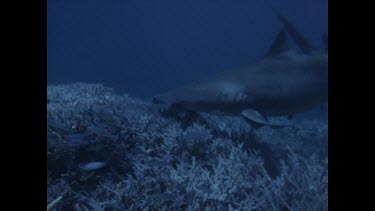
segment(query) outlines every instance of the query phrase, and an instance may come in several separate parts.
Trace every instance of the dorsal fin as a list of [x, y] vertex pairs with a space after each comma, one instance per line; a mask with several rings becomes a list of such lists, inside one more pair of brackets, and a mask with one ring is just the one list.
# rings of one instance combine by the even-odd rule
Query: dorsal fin
[[274, 57], [288, 50], [289, 50], [287, 43], [287, 38], [286, 33], [284, 27], [279, 31], [273, 43], [268, 51], [265, 56], [266, 57]]
[[301, 33], [288, 21], [285, 17], [280, 14], [277, 10], [273, 9], [276, 14], [281, 22], [284, 24], [284, 28], [302, 51], [305, 54], [310, 54], [314, 51], [313, 50], [311, 46]]

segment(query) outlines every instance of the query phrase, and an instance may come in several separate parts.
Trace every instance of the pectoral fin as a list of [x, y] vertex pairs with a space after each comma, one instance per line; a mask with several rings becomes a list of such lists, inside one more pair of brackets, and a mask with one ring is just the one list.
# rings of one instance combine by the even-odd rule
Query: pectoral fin
[[252, 109], [247, 109], [243, 111], [242, 110], [241, 114], [245, 119], [246, 120], [256, 124], [254, 126], [263, 126], [278, 127], [282, 127], [287, 126], [289, 125], [282, 124], [272, 123], [267, 120], [261, 113], [256, 110]]

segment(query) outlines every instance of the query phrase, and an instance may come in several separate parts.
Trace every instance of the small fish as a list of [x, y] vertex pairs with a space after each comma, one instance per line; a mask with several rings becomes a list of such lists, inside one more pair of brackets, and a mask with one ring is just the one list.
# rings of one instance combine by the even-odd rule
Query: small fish
[[50, 211], [51, 210], [61, 201], [62, 197], [63, 196], [60, 196], [47, 205], [47, 211]]
[[107, 165], [106, 164], [105, 162], [91, 162], [89, 163], [88, 163], [82, 166], [82, 169], [85, 171], [91, 171], [99, 169]]

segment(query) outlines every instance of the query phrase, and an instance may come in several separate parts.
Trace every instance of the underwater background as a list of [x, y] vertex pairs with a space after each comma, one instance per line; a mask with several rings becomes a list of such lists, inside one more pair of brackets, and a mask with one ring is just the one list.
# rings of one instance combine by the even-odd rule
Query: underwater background
[[328, 210], [328, 130], [327, 105], [294, 115], [292, 119], [283, 116], [269, 118], [275, 121], [293, 123], [287, 128], [253, 127], [238, 116], [222, 116], [206, 113], [181, 113], [173, 111], [163, 112], [163, 107], [150, 102], [152, 96], [167, 91], [217, 72], [256, 62], [266, 54], [282, 25], [273, 11], [274, 7], [292, 22], [316, 48], [325, 49], [320, 35], [328, 32], [328, 0], [273, 0], [261, 1], [239, 0], [113, 0], [106, 1], [91, 0], [47, 0], [47, 25], [47, 210], [313, 210]]
[[107, 1], [95, 0], [48, 0], [47, 22], [48, 84], [57, 84], [75, 82], [101, 83], [107, 86], [115, 88], [117, 92], [126, 93], [133, 96], [146, 98], [210, 74], [256, 61], [264, 56], [282, 25], [272, 10], [276, 8], [290, 20], [305, 36], [313, 45], [323, 49], [321, 34], [327, 32], [328, 18], [328, 0], [264, 0], [260, 1], [242, 0], [114, 0]]

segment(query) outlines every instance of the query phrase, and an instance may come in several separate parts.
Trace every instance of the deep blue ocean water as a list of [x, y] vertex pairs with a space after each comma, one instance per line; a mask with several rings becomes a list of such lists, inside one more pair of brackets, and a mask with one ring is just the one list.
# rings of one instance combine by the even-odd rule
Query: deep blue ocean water
[[327, 0], [269, 0], [265, 1], [239, 0], [114, 0], [107, 1], [95, 0], [48, 0], [48, 25], [47, 32], [48, 44], [48, 84], [59, 84], [73, 82], [101, 83], [114, 88], [121, 93], [126, 93], [138, 97], [149, 97], [195, 80], [213, 73], [253, 62], [263, 57], [270, 46], [281, 26], [271, 8], [276, 8], [297, 26], [308, 40], [318, 48], [323, 48], [321, 40], [321, 34], [327, 31], [328, 19]]

